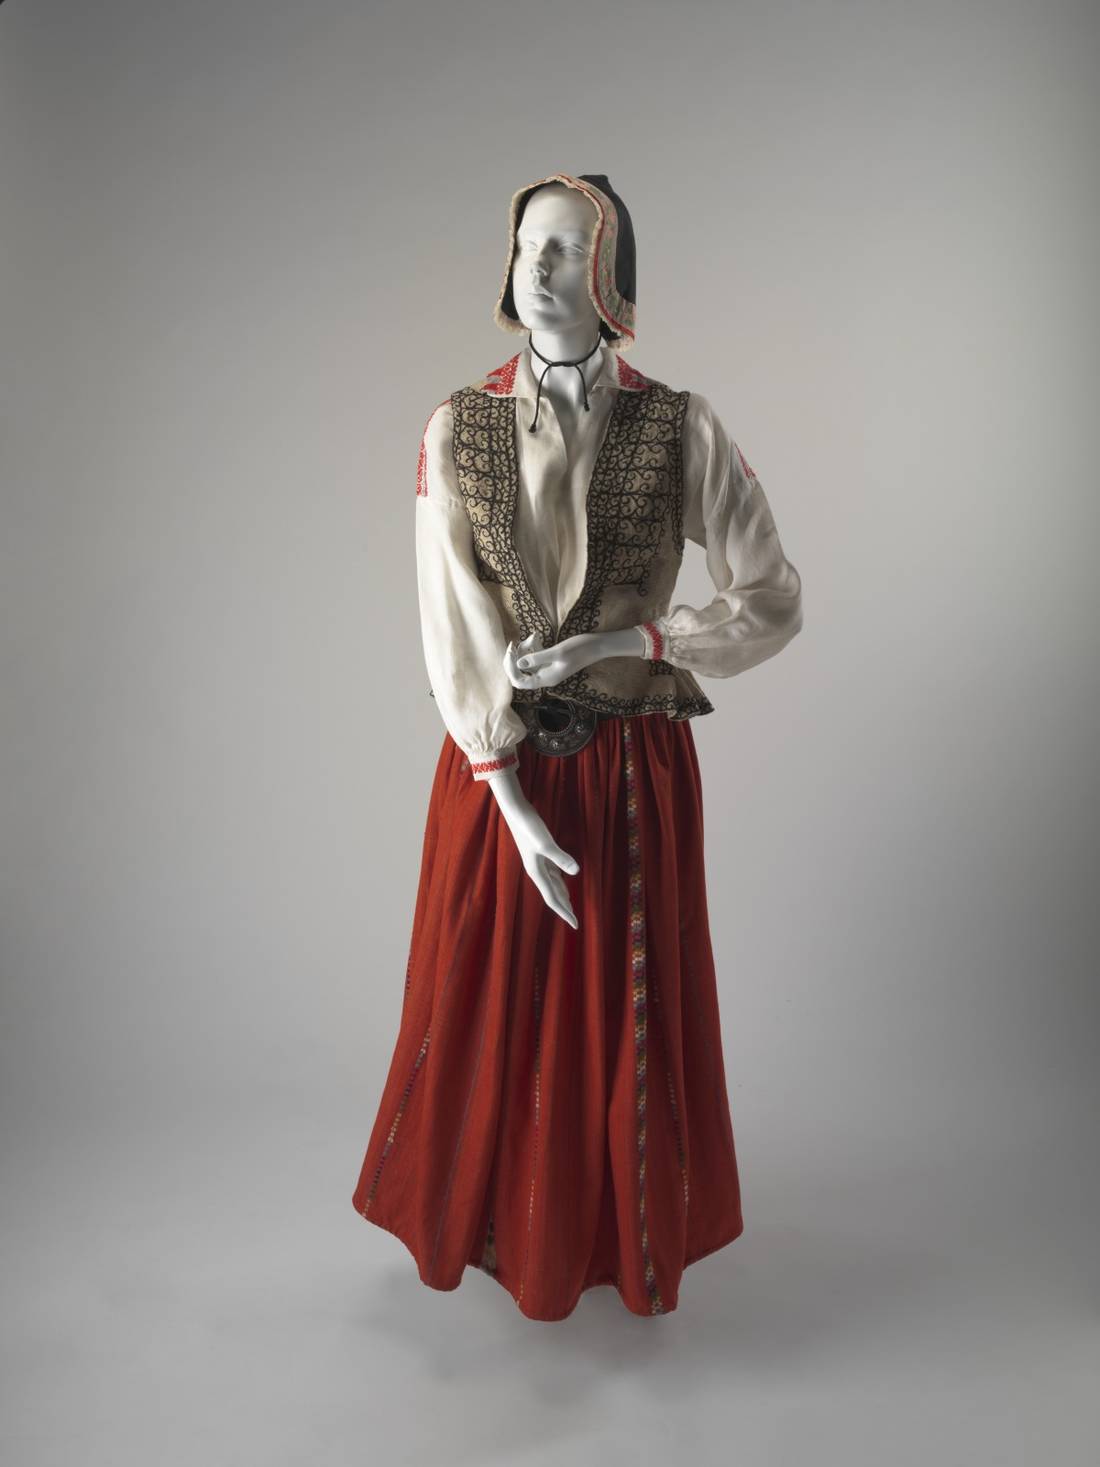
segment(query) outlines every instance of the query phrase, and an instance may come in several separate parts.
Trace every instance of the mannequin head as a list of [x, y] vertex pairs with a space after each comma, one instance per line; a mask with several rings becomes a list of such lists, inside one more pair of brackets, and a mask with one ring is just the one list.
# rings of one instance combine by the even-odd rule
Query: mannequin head
[[516, 245], [511, 275], [512, 295], [519, 321], [530, 331], [593, 341], [601, 323], [588, 291], [589, 256], [593, 231], [598, 221], [594, 205], [581, 191], [563, 184], [553, 183], [536, 188], [528, 200], [516, 230]]
[[[590, 330], [594, 323], [604, 343], [615, 352], [630, 348], [636, 335], [636, 255], [632, 221], [627, 207], [604, 174], [573, 175], [556, 172], [514, 191], [510, 202], [508, 250], [503, 278], [493, 310], [493, 321], [503, 331], [520, 334], [540, 332], [550, 345], [553, 337], [561, 347], [566, 337], [580, 350], [587, 349], [595, 337]], [[577, 244], [585, 242], [586, 290], [596, 321], [581, 300], [576, 312], [564, 309], [562, 291], [572, 278]], [[546, 250], [545, 266], [554, 265], [546, 277], [532, 264], [531, 251]], [[547, 235], [557, 230], [562, 236], [558, 253], [550, 247]], [[520, 225], [530, 237], [522, 256], [518, 250]], [[514, 285], [522, 290], [524, 301], [522, 317], [514, 296]], [[545, 286], [545, 295], [529, 289], [533, 275]], [[571, 317], [576, 324], [566, 327], [558, 323]], [[550, 325], [548, 313], [558, 318]], [[566, 229], [571, 230], [566, 248]]]

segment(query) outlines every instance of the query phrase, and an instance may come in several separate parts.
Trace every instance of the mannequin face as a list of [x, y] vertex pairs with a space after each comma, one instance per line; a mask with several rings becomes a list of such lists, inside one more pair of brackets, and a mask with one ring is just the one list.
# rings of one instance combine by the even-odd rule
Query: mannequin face
[[533, 332], [558, 333], [579, 330], [590, 338], [596, 335], [600, 319], [590, 299], [587, 286], [588, 250], [597, 218], [594, 205], [579, 190], [560, 184], [543, 186], [529, 199], [516, 234], [516, 248], [511, 280], [516, 312], [522, 324]]

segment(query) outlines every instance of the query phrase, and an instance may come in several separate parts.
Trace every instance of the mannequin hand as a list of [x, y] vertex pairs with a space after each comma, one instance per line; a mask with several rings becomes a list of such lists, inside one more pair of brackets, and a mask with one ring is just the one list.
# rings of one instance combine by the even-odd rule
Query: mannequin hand
[[541, 633], [535, 631], [519, 643], [509, 642], [504, 657], [505, 669], [513, 686], [534, 689], [554, 686], [585, 667], [611, 656], [641, 656], [645, 649], [640, 631], [629, 628], [621, 631], [576, 634], [548, 648], [543, 646]]
[[561, 871], [576, 874], [579, 870], [579, 863], [556, 843], [542, 818], [526, 798], [520, 785], [517, 770], [513, 766], [491, 775], [488, 780], [503, 816], [514, 838], [526, 872], [539, 890], [546, 904], [576, 930], [578, 924]]
[[543, 646], [541, 633], [535, 631], [519, 643], [509, 642], [505, 652], [504, 665], [513, 686], [529, 689], [555, 686], [596, 659], [591, 643], [596, 640], [597, 634], [578, 634], [548, 648]]

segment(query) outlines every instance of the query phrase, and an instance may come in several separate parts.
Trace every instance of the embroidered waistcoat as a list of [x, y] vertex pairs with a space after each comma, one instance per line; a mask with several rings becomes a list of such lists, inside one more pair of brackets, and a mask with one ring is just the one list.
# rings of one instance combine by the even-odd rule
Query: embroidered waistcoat
[[[520, 478], [515, 438], [516, 399], [466, 387], [452, 393], [453, 450], [458, 486], [471, 523], [479, 577], [496, 601], [507, 638], [518, 642], [537, 629], [548, 647], [578, 633], [623, 630], [667, 612], [683, 555], [681, 432], [688, 396], [650, 378], [645, 391], [618, 391], [586, 493], [586, 570], [579, 596], [558, 628], [532, 591], [512, 536]], [[714, 711], [692, 673], [664, 661], [617, 655], [588, 666], [549, 689], [514, 689], [512, 705], [539, 703], [551, 695], [568, 697], [600, 712], [627, 716], [662, 711], [676, 721]]]

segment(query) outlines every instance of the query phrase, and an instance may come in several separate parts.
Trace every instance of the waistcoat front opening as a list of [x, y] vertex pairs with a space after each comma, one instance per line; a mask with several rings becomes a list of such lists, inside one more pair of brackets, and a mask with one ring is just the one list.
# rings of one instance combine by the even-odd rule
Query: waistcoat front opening
[[[491, 588], [500, 609], [507, 636], [517, 642], [537, 630], [548, 647], [577, 633], [622, 630], [666, 611], [680, 566], [684, 547], [681, 434], [689, 394], [649, 379], [644, 391], [618, 391], [586, 492], [586, 569], [581, 590], [557, 632], [532, 589], [513, 538], [520, 479], [515, 437], [518, 399], [466, 387], [452, 394], [453, 449], [458, 485], [472, 528], [479, 578]], [[692, 674], [663, 661], [615, 656], [589, 666], [549, 689], [514, 689], [513, 703], [540, 703], [549, 695], [569, 697], [598, 711], [625, 715], [663, 711], [676, 720], [714, 711]]]

